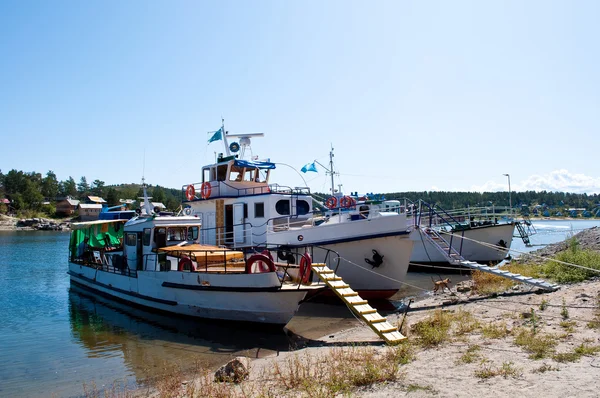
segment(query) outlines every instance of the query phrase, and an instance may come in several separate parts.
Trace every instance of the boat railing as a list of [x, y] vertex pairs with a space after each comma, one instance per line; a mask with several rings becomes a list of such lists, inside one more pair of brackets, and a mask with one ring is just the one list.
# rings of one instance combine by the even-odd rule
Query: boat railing
[[263, 245], [248, 249], [251, 254], [260, 254], [275, 252], [274, 263], [277, 269], [277, 274], [282, 287], [285, 282], [292, 282], [296, 283], [299, 290], [304, 283], [311, 284], [313, 279], [311, 267], [307, 266], [307, 261], [312, 264], [312, 260], [315, 256], [313, 250], [318, 249], [325, 252], [323, 259], [319, 261], [325, 264], [336, 273], [341, 263], [339, 254], [335, 251], [325, 247], [317, 246], [287, 245], [272, 245]]
[[[242, 187], [242, 188], [231, 185], [228, 181], [210, 181], [210, 194], [204, 198], [202, 188], [204, 183], [193, 183], [182, 187], [181, 198], [182, 203], [201, 200], [212, 199], [220, 197], [239, 197], [260, 195], [274, 193], [292, 195], [310, 195], [310, 188], [306, 187], [291, 187], [274, 184], [269, 185], [263, 184], [256, 186]], [[190, 201], [186, 195], [189, 186], [194, 186], [195, 198]]]
[[423, 226], [423, 216], [426, 211], [426, 217], [427, 221], [426, 226], [430, 227], [439, 226], [447, 226], [452, 229], [461, 223], [456, 218], [447, 212], [436, 203], [433, 204], [420, 200], [419, 205], [418, 215], [415, 219], [415, 226]]
[[[312, 275], [308, 275], [312, 268], [307, 265], [307, 254], [310, 263], [314, 255], [314, 246], [271, 245], [265, 244], [260, 246], [248, 247], [241, 251], [242, 255], [229, 256], [232, 251], [224, 248], [220, 250], [216, 249], [203, 251], [181, 249], [164, 252], [144, 254], [143, 267], [145, 271], [167, 272], [173, 270], [169, 257], [177, 259], [177, 270], [198, 273], [216, 272], [221, 273], [249, 273], [247, 263], [254, 255], [263, 255], [263, 261], [271, 261], [280, 282], [280, 288], [286, 282], [298, 283], [298, 288], [304, 283], [312, 280]], [[325, 247], [317, 247], [319, 249], [325, 251], [323, 262], [336, 271], [340, 264], [340, 257], [338, 253]], [[189, 261], [190, 266], [183, 268], [182, 263]], [[126, 270], [133, 274], [137, 275], [136, 270]]]
[[271, 193], [283, 194], [296, 195], [310, 195], [310, 187], [293, 187], [285, 186], [277, 184], [270, 184], [269, 187]]
[[[211, 271], [223, 273], [241, 273], [245, 271], [245, 260], [244, 255], [238, 257], [237, 253], [225, 248], [220, 249], [200, 250], [202, 251], [186, 249], [184, 245], [180, 250], [171, 250], [162, 252], [145, 254], [143, 263], [144, 270], [151, 271], [162, 272], [176, 270], [181, 271], [202, 272], [207, 273]], [[176, 259], [177, 268], [173, 269], [169, 257]], [[235, 253], [236, 255], [230, 256], [231, 253]]]
[[122, 252], [114, 253], [110, 253], [98, 250], [91, 250], [88, 255], [86, 255], [82, 258], [72, 258], [71, 262], [97, 269], [103, 271], [137, 278], [137, 270], [129, 268]]

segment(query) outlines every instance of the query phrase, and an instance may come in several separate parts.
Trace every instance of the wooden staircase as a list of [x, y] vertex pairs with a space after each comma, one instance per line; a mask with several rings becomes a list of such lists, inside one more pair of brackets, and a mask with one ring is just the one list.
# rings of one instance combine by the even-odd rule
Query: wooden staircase
[[399, 332], [397, 328], [389, 323], [386, 318], [382, 316], [352, 289], [345, 282], [323, 263], [312, 263], [312, 270], [344, 303], [378, 335], [388, 344], [397, 344], [406, 338]]

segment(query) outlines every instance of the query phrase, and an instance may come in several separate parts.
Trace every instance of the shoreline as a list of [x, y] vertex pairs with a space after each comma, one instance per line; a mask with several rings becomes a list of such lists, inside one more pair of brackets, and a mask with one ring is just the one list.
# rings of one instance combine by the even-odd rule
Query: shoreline
[[[300, 348], [261, 358], [236, 357], [248, 370], [248, 378], [239, 384], [214, 382], [214, 370], [204, 369], [192, 379], [181, 380], [181, 396], [195, 396], [194, 391], [237, 397], [268, 396], [335, 396], [345, 394], [360, 397], [394, 397], [407, 394], [418, 397], [448, 396], [459, 397], [484, 396], [492, 389], [500, 397], [539, 397], [541, 390], [548, 397], [572, 396], [575, 390], [578, 396], [597, 396], [599, 371], [592, 371], [600, 366], [600, 274], [582, 282], [562, 284], [558, 290], [550, 292], [524, 285], [513, 285], [496, 294], [477, 294], [473, 280], [452, 286], [452, 292], [422, 298], [412, 303], [401, 329], [406, 339], [396, 347], [386, 346], [370, 328], [363, 324], [307, 341], [300, 341]], [[600, 229], [592, 228], [576, 235], [583, 248], [600, 252]], [[540, 254], [547, 253], [552, 256], [565, 249], [568, 241], [561, 241], [540, 250]], [[383, 314], [392, 325], [401, 325], [403, 313]], [[158, 388], [157, 397], [166, 393]]]
[[[598, 330], [587, 325], [600, 317], [600, 308], [596, 301], [600, 288], [600, 279], [563, 286], [556, 292], [522, 291], [509, 291], [494, 297], [469, 297], [469, 293], [444, 294], [426, 298], [414, 303], [407, 315], [404, 330], [408, 331], [407, 339], [398, 347], [410, 347], [413, 357], [406, 363], [399, 364], [396, 379], [377, 382], [363, 386], [356, 386], [347, 392], [356, 397], [393, 397], [409, 394], [416, 397], [447, 396], [460, 397], [483, 396], [493, 389], [497, 396], [511, 396], [538, 397], [543, 387], [545, 396], [554, 397], [571, 396], [573, 391], [578, 391], [577, 396], [597, 396], [598, 385], [597, 372], [589, 371], [596, 359], [595, 352], [600, 351]], [[390, 353], [400, 348], [386, 346], [371, 329], [363, 325], [339, 331], [309, 342], [307, 346], [294, 351], [280, 352], [267, 357], [253, 359], [237, 357], [249, 370], [249, 379], [239, 384], [212, 382], [214, 371], [182, 382], [183, 396], [188, 396], [186, 391], [204, 391], [209, 381], [214, 388], [231, 389], [232, 396], [259, 396], [267, 390], [277, 396], [310, 396], [309, 385], [283, 389], [273, 370], [289, 377], [294, 367], [303, 370], [303, 360], [315, 366], [320, 361], [327, 361], [346, 352], [356, 351], [357, 355], [375, 355], [382, 363], [393, 360]], [[447, 340], [430, 347], [421, 346], [413, 329], [418, 324], [434, 317], [441, 312], [467, 320]], [[536, 334], [541, 338], [549, 335], [557, 344], [540, 358], [534, 358], [528, 349], [515, 343], [521, 334], [532, 329], [532, 321], [528, 316], [533, 311], [537, 317]], [[591, 352], [571, 359], [570, 355], [579, 347], [589, 347]], [[386, 316], [393, 325], [401, 321], [401, 313]], [[311, 375], [306, 380], [317, 379], [323, 375]], [[475, 360], [468, 360], [471, 352]], [[564, 317], [564, 307], [569, 313]], [[490, 330], [496, 330], [496, 336]]]

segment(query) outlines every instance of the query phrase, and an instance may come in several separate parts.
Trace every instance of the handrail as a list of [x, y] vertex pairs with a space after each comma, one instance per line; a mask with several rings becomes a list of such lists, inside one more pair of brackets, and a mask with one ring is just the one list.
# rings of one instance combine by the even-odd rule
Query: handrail
[[[285, 195], [310, 195], [310, 188], [306, 187], [297, 187], [293, 188], [276, 184], [262, 185], [255, 187], [249, 187], [241, 188], [230, 185], [229, 181], [211, 181], [210, 183], [212, 192], [210, 198], [216, 198], [224, 196], [242, 197], [247, 196], [252, 196], [275, 193]], [[203, 183], [199, 182], [195, 182], [193, 183], [182, 186], [181, 195], [181, 202], [183, 203], [201, 200], [207, 200], [200, 197], [201, 190]], [[196, 192], [196, 198], [190, 201], [186, 196], [186, 188], [191, 185]], [[233, 191], [232, 195], [222, 195], [222, 185]]]

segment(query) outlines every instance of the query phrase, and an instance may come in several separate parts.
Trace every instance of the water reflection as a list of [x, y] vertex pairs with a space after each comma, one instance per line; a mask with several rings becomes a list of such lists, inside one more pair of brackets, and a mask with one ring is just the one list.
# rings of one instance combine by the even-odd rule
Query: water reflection
[[255, 358], [290, 349], [290, 339], [280, 330], [273, 330], [241, 328], [232, 323], [222, 323], [173, 317], [143, 310], [103, 297], [73, 285], [69, 291], [69, 314], [72, 337], [84, 347], [89, 358], [122, 358], [127, 370], [123, 376], [134, 376], [138, 383], [150, 376], [155, 376], [167, 366], [177, 364], [184, 370], [191, 370], [198, 361], [211, 367], [216, 367], [235, 355], [245, 355]]

